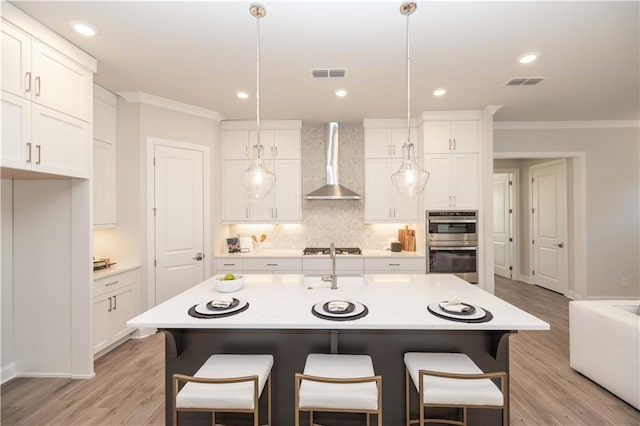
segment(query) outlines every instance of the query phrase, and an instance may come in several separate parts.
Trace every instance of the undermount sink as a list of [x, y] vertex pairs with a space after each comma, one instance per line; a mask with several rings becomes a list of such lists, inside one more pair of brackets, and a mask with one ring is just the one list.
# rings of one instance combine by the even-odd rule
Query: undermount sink
[[[358, 288], [368, 286], [368, 283], [363, 276], [337, 276], [338, 289], [345, 288]], [[331, 281], [325, 281], [319, 276], [304, 276], [301, 282], [301, 286], [308, 289], [325, 288], [329, 289], [331, 286]]]

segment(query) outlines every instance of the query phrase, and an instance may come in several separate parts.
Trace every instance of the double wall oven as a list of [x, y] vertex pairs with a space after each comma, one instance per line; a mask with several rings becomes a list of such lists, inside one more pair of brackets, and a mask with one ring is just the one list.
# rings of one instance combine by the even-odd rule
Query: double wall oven
[[477, 235], [478, 211], [426, 211], [426, 273], [452, 273], [471, 283], [478, 283], [478, 259], [477, 255], [478, 241]]

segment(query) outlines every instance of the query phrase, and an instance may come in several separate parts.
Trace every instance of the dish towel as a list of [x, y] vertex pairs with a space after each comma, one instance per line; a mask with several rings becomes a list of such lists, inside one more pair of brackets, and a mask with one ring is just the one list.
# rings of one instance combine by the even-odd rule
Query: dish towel
[[349, 306], [349, 303], [345, 301], [333, 301], [328, 303], [327, 308], [330, 312], [343, 312], [347, 310]]
[[467, 311], [471, 309], [470, 307], [462, 303], [458, 298], [454, 296], [455, 297], [451, 298], [448, 302], [441, 302], [439, 305], [441, 308], [448, 311], [463, 312]]
[[215, 308], [227, 308], [232, 305], [233, 301], [233, 299], [219, 298], [211, 301], [211, 306]]

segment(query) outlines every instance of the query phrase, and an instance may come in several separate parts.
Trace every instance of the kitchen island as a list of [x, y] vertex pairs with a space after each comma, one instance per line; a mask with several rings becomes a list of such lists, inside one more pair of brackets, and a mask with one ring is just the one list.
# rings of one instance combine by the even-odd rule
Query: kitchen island
[[[367, 275], [363, 277], [338, 277], [338, 290], [333, 290], [318, 278], [299, 275], [245, 275], [244, 288], [229, 295], [249, 302], [249, 309], [229, 317], [201, 319], [190, 316], [187, 311], [195, 305], [212, 300], [218, 296], [212, 278], [203, 282], [129, 321], [128, 327], [154, 327], [166, 333], [166, 401], [167, 425], [171, 418], [171, 377], [174, 373], [193, 374], [212, 353], [266, 353], [274, 355], [273, 382], [273, 426], [293, 425], [294, 373], [302, 372], [307, 353], [324, 353], [368, 354], [372, 357], [376, 373], [383, 376], [383, 416], [385, 425], [399, 426], [404, 424], [404, 377], [403, 354], [408, 351], [466, 352], [484, 371], [509, 371], [509, 335], [520, 330], [549, 330], [548, 324], [496, 297], [452, 275], [433, 275]], [[490, 321], [470, 323], [453, 321], [435, 316], [427, 310], [427, 305], [451, 299], [455, 296], [467, 303], [484, 308], [494, 316]], [[368, 315], [349, 321], [332, 321], [315, 316], [310, 309], [318, 303], [331, 300], [348, 300], [361, 303], [368, 308]], [[470, 410], [470, 425], [500, 424], [500, 412], [492, 410]], [[210, 424], [210, 415], [198, 413], [186, 413], [189, 425]]]

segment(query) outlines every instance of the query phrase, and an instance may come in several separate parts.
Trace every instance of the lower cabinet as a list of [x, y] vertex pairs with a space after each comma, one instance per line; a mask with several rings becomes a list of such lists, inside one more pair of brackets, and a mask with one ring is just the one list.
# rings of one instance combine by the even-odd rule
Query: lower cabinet
[[93, 323], [93, 354], [97, 353], [130, 334], [135, 330], [126, 327], [126, 322], [136, 314], [135, 306], [138, 269], [95, 280], [94, 284]]
[[368, 258], [365, 258], [365, 273], [370, 274], [424, 274], [426, 271], [426, 261], [424, 257], [401, 258], [401, 257], [372, 257]]
[[298, 274], [302, 273], [302, 260], [299, 258], [248, 258], [244, 260], [244, 273], [264, 273], [287, 274]]

